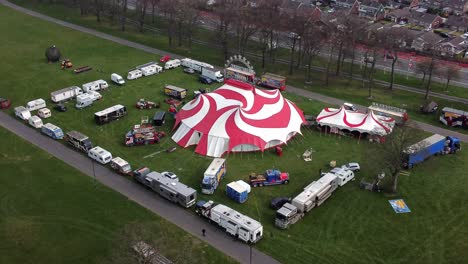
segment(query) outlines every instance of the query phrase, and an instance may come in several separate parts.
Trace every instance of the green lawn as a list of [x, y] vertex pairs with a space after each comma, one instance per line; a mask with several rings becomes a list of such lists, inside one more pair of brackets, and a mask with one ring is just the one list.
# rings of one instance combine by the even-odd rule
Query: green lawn
[[124, 243], [119, 234], [123, 232], [124, 227], [142, 225], [150, 227], [147, 241], [158, 240], [159, 244], [153, 244], [167, 257], [175, 261], [180, 255], [180, 245], [186, 246], [193, 262], [184, 259], [181, 263], [235, 263], [235, 262], [207, 244], [195, 238], [176, 226], [164, 220], [119, 194], [98, 183], [64, 163], [0, 127], [0, 151], [1, 155], [0, 162], [1, 169], [0, 186], [0, 240], [3, 244], [0, 248], [0, 263], [115, 263], [113, 257], [115, 253], [114, 248]]
[[[412, 211], [411, 215], [394, 215], [385, 195], [361, 191], [357, 185], [362, 177], [371, 178], [379, 169], [378, 164], [371, 164], [366, 158], [380, 146], [353, 139], [325, 135], [313, 130], [303, 129], [303, 135], [296, 137], [285, 146], [283, 158], [276, 156], [273, 152], [234, 154], [228, 155], [228, 174], [214, 196], [198, 195], [203, 199], [211, 199], [228, 205], [262, 222], [266, 235], [255, 247], [285, 263], [438, 263], [442, 262], [461, 263], [468, 255], [465, 251], [468, 241], [467, 231], [463, 224], [468, 215], [464, 207], [467, 201], [464, 186], [468, 183], [464, 173], [468, 168], [468, 155], [466, 151], [456, 155], [436, 157], [411, 171], [411, 176], [401, 176], [399, 197], [405, 198]], [[12, 98], [13, 106], [24, 105], [27, 101], [41, 97], [48, 100], [50, 92], [71, 85], [77, 85], [97, 79], [109, 79], [112, 72], [124, 74], [133, 66], [158, 59], [151, 55], [38, 20], [0, 7], [0, 31], [8, 33], [8, 38], [0, 43], [0, 49], [12, 51], [3, 55], [2, 72], [9, 72], [9, 77], [0, 79], [0, 92], [2, 96]], [[73, 102], [68, 103], [70, 111], [63, 113], [54, 112], [50, 121], [66, 130], [78, 130], [88, 135], [94, 143], [129, 161], [133, 167], [145, 165], [156, 171], [170, 170], [178, 174], [182, 182], [198, 189], [204, 172], [211, 160], [193, 153], [193, 148], [177, 150], [166, 154], [166, 149], [177, 145], [168, 136], [157, 145], [128, 148], [123, 145], [123, 137], [133, 124], [139, 123], [142, 116], [152, 116], [154, 111], [137, 110], [132, 106], [141, 97], [158, 101], [163, 101], [162, 88], [166, 83], [188, 88], [190, 92], [201, 87], [194, 76], [183, 74], [180, 68], [162, 74], [128, 82], [124, 87], [111, 86], [110, 90], [102, 93], [104, 98], [93, 106], [79, 111], [73, 108]], [[326, 169], [330, 160], [337, 160], [339, 164], [351, 161], [361, 162], [363, 168], [356, 180], [337, 190], [331, 199], [319, 208], [315, 209], [296, 225], [285, 231], [273, 227], [274, 211], [268, 208], [269, 199], [278, 196], [295, 196], [310, 182], [317, 179], [319, 169]], [[291, 180], [289, 185], [253, 189], [247, 203], [240, 205], [231, 201], [224, 195], [225, 185], [233, 180], [246, 179], [249, 172], [260, 172], [273, 167], [290, 172]], [[70, 57], [76, 66], [89, 65], [95, 67], [93, 71], [77, 75], [59, 69], [57, 64], [46, 64], [44, 60], [44, 49], [52, 44], [58, 45], [65, 57]], [[92, 113], [118, 103], [128, 106], [129, 114], [120, 120], [101, 126], [96, 126]], [[307, 113], [318, 113], [323, 104], [286, 93], [287, 97], [293, 100]], [[34, 190], [45, 190], [49, 183], [47, 178], [39, 177], [29, 181], [32, 186], [38, 185]], [[309, 146], [314, 149], [314, 161], [305, 163], [300, 156]], [[164, 129], [170, 135], [173, 122], [169, 117]], [[6, 149], [11, 149], [9, 137], [1, 137]], [[32, 161], [42, 165], [56, 162], [42, 160]], [[118, 200], [109, 198], [115, 206], [124, 206]], [[419, 131], [415, 131], [421, 138], [428, 135]], [[83, 195], [94, 197], [93, 192], [83, 192]], [[53, 203], [58, 201], [47, 197], [48, 202]], [[118, 220], [111, 211], [108, 216]], [[22, 166], [26, 171], [34, 166]], [[36, 240], [37, 233], [28, 236]], [[115, 197], [122, 197], [112, 192], [107, 191]], [[77, 177], [81, 180], [89, 182], [85, 177]], [[4, 255], [9, 256], [8, 250]]]

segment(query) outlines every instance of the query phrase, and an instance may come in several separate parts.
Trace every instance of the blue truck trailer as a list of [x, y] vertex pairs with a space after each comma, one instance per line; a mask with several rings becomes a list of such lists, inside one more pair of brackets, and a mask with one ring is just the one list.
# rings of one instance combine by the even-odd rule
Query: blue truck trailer
[[435, 134], [407, 148], [404, 152], [405, 155], [404, 166], [408, 168], [412, 168], [415, 165], [422, 162], [431, 156], [440, 154], [442, 155], [455, 153], [461, 149], [460, 141], [458, 138], [449, 136], [446, 137], [438, 134]]

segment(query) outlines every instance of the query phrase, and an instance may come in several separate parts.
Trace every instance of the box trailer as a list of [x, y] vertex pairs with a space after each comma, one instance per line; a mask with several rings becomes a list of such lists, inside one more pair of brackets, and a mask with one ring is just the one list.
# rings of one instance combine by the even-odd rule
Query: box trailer
[[31, 116], [31, 115], [30, 111], [23, 106], [19, 106], [14, 108], [15, 116], [16, 116], [21, 119], [25, 121], [28, 121]]
[[219, 82], [220, 83], [224, 81], [224, 78], [220, 71], [215, 71], [210, 69], [204, 68], [202, 68], [201, 75], [202, 76], [210, 79], [213, 81]]
[[152, 172], [146, 173], [134, 173], [135, 180], [150, 188], [157, 193], [163, 197], [186, 208], [188, 208], [195, 204], [196, 198], [196, 190], [178, 181], [175, 181], [157, 172]]
[[187, 89], [182, 88], [171, 85], [167, 85], [164, 87], [164, 91], [165, 95], [167, 95], [176, 98], [180, 100], [185, 98], [187, 94]]
[[72, 87], [68, 87], [52, 92], [51, 93], [51, 100], [55, 103], [57, 103], [72, 99], [81, 94], [83, 94], [83, 90], [80, 87], [76, 86], [70, 86]]
[[195, 212], [199, 215], [206, 218], [211, 222], [215, 223], [225, 230], [229, 234], [247, 243], [256, 243], [263, 237], [263, 227], [261, 223], [226, 206], [221, 204], [217, 204], [212, 201], [207, 202], [202, 200], [197, 202]]
[[95, 122], [99, 125], [105, 124], [111, 122], [111, 121], [121, 119], [119, 118], [124, 117], [127, 113], [126, 107], [122, 105], [115, 105], [113, 106], [108, 108], [101, 111], [95, 113], [94, 116]]
[[66, 133], [65, 138], [66, 142], [72, 146], [73, 147], [79, 150], [84, 152], [88, 152], [92, 147], [93, 149], [93, 145], [90, 139], [85, 135], [79, 132], [75, 131], [71, 131]]
[[214, 69], [214, 66], [207, 63], [202, 62], [194, 60], [187, 58], [181, 60], [181, 65], [184, 67], [190, 68], [198, 72], [201, 72], [203, 68], [210, 69]]
[[232, 79], [236, 80], [253, 84], [255, 80], [255, 72], [249, 72], [242, 69], [240, 69], [232, 67], [229, 67], [224, 70], [224, 79]]
[[44, 99], [40, 98], [41, 99], [38, 99], [28, 102], [26, 105], [27, 110], [32, 111], [38, 110], [46, 107], [46, 103]]
[[286, 77], [269, 73], [264, 73], [260, 78], [257, 83], [257, 85], [268, 88], [277, 89], [284, 91], [286, 88]]
[[64, 136], [62, 129], [50, 123], [45, 123], [41, 128], [41, 132], [46, 135], [54, 139], [62, 139]]
[[213, 194], [220, 182], [222, 180], [226, 173], [226, 160], [221, 158], [215, 158], [211, 163], [205, 172], [203, 178], [201, 186], [202, 192], [204, 194]]
[[377, 103], [372, 103], [368, 108], [369, 110], [374, 112], [374, 114], [387, 117], [390, 117], [394, 119], [396, 124], [401, 125], [402, 125], [408, 121], [409, 117], [407, 111], [403, 109], [396, 107], [386, 105]]
[[455, 127], [468, 128], [468, 112], [447, 107], [442, 108], [441, 116], [439, 118], [440, 122], [441, 122], [447, 126]]
[[97, 147], [91, 148], [88, 152], [88, 157], [104, 165], [110, 162], [112, 158], [112, 154], [108, 151], [98, 146], [95, 146]]
[[31, 116], [28, 120], [29, 125], [35, 128], [41, 128], [43, 125], [42, 119], [36, 115], [32, 115], [34, 116]]
[[141, 70], [131, 70], [133, 71], [129, 71], [127, 75], [127, 80], [132, 80], [137, 79], [143, 76], [143, 75]]
[[82, 88], [84, 92], [93, 91], [97, 91], [105, 89], [109, 87], [108, 83], [105, 81], [101, 79], [102, 80], [97, 80], [92, 82], [86, 83], [82, 85]]
[[404, 167], [411, 168], [415, 165], [422, 162], [428, 158], [434, 155], [440, 154], [442, 155], [455, 153], [461, 149], [461, 144], [459, 139], [455, 137], [447, 137], [437, 134], [435, 134], [415, 144], [408, 147], [404, 152]]

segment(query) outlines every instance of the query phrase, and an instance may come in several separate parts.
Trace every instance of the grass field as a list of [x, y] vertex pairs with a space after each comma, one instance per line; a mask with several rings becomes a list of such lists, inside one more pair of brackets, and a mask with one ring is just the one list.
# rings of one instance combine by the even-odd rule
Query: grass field
[[3, 244], [0, 248], [0, 263], [115, 263], [113, 248], [125, 242], [119, 235], [126, 226], [135, 225], [150, 226], [147, 241], [158, 240], [159, 244], [153, 244], [167, 257], [174, 260], [181, 254], [179, 245], [185, 245], [191, 257], [190, 261], [186, 259], [180, 263], [236, 263], [210, 246], [193, 237], [174, 225], [160, 218], [121, 195], [98, 183], [57, 159], [49, 155], [0, 127], [0, 151], [1, 155], [0, 162], [1, 171], [0, 184], [0, 240]]
[[[377, 164], [371, 164], [368, 159], [378, 146], [363, 141], [324, 135], [315, 131], [304, 129], [303, 134], [290, 141], [284, 149], [284, 157], [278, 157], [272, 152], [228, 155], [228, 173], [215, 195], [211, 197], [200, 195], [201, 199], [211, 199], [228, 205], [262, 222], [266, 235], [255, 247], [286, 263], [462, 263], [468, 256], [464, 249], [468, 243], [467, 229], [463, 225], [468, 214], [464, 207], [468, 199], [464, 187], [468, 182], [464, 172], [468, 169], [468, 153], [464, 151], [456, 155], [436, 157], [411, 171], [411, 176], [401, 176], [399, 197], [403, 197], [413, 212], [406, 215], [397, 215], [391, 210], [385, 195], [361, 191], [357, 185], [362, 177], [371, 178], [379, 169]], [[3, 56], [2, 72], [9, 72], [9, 77], [0, 80], [0, 91], [3, 96], [11, 98], [15, 106], [40, 97], [49, 99], [49, 92], [71, 85], [77, 85], [97, 79], [109, 79], [111, 71], [123, 74], [133, 66], [158, 59], [151, 55], [34, 19], [0, 7], [0, 31], [8, 33], [9, 38], [0, 43], [1, 50], [12, 50]], [[94, 143], [129, 161], [135, 167], [145, 165], [157, 171], [170, 170], [178, 174], [182, 182], [198, 189], [204, 171], [211, 159], [194, 154], [192, 149], [179, 149], [171, 154], [163, 151], [175, 145], [168, 136], [158, 145], [128, 148], [123, 145], [123, 137], [133, 124], [139, 123], [142, 116], [152, 116], [154, 111], [137, 110], [132, 106], [141, 97], [162, 102], [162, 88], [166, 83], [188, 88], [190, 92], [201, 87], [193, 76], [183, 74], [179, 68], [162, 74], [128, 82], [124, 87], [111, 86], [110, 90], [102, 93], [104, 98], [93, 106], [79, 111], [73, 108], [73, 102], [68, 103], [70, 110], [65, 113], [54, 112], [50, 121], [66, 130], [78, 130], [88, 135]], [[325, 169], [330, 160], [336, 160], [340, 163], [355, 161], [361, 162], [362, 170], [354, 181], [339, 189], [322, 207], [315, 209], [296, 225], [284, 232], [273, 227], [274, 211], [268, 208], [269, 199], [278, 196], [296, 196], [305, 185], [318, 178], [319, 169]], [[273, 167], [289, 172], [291, 177], [290, 185], [254, 189], [243, 206], [230, 201], [224, 194], [225, 185], [233, 180], [246, 179], [249, 172], [260, 172]], [[74, 76], [70, 71], [61, 71], [56, 64], [47, 65], [44, 60], [44, 49], [52, 44], [58, 45], [65, 57], [70, 57], [76, 66], [90, 65], [94, 67], [93, 71]], [[92, 113], [118, 103], [128, 106], [129, 114], [120, 120], [103, 126], [96, 126]], [[316, 113], [324, 106], [317, 102], [286, 94], [306, 112]], [[314, 161], [307, 163], [301, 159], [303, 151], [311, 146], [314, 150]], [[38, 190], [47, 185], [48, 181], [37, 181], [30, 184], [38, 186]], [[169, 118], [164, 130], [169, 134], [174, 120]], [[48, 164], [54, 161], [38, 160], [38, 164]], [[116, 198], [113, 202], [116, 206], [122, 206]], [[2, 141], [10, 142], [9, 137], [2, 137]], [[415, 131], [421, 138], [427, 134]], [[34, 233], [27, 236], [36, 239]], [[28, 171], [30, 166], [22, 166]]]
[[[375, 85], [372, 99], [367, 98], [367, 89], [362, 89], [362, 82], [354, 81], [349, 83], [346, 77], [337, 77], [331, 76], [329, 86], [324, 85], [324, 74], [319, 72], [313, 72], [313, 82], [308, 85], [304, 85], [304, 72], [296, 69], [293, 75], [289, 75], [287, 65], [269, 63], [263, 71], [274, 72], [288, 77], [288, 83], [301, 88], [364, 105], [368, 105], [372, 102], [382, 103], [404, 108], [408, 110], [411, 119], [463, 133], [468, 134], [467, 129], [454, 128], [445, 126], [438, 121], [438, 114], [428, 115], [420, 113], [419, 108], [424, 102], [423, 95], [398, 90], [390, 91], [385, 87]], [[195, 44], [189, 49], [184, 46], [168, 46], [167, 36], [148, 31], [141, 33], [131, 25], [127, 25], [127, 31], [122, 32], [117, 22], [112, 23], [105, 17], [101, 23], [97, 23], [94, 15], [80, 16], [78, 9], [65, 7], [61, 4], [40, 4], [18, 0], [14, 0], [13, 2], [63, 20], [88, 27], [153, 47], [183, 55], [219, 65], [223, 65], [224, 61], [219, 50], [208, 48]], [[447, 92], [444, 85], [433, 82], [432, 91], [460, 97], [468, 98], [468, 91], [464, 88], [451, 86]], [[457, 109], [466, 109], [466, 105], [437, 98], [430, 97], [429, 99], [438, 102], [440, 110], [444, 107], [451, 107]], [[419, 81], [415, 78], [406, 79], [404, 76], [396, 75], [396, 82], [405, 85], [409, 85], [416, 88], [421, 88]], [[210, 42], [217, 38], [213, 33], [201, 28], [196, 33], [198, 38]], [[277, 58], [289, 59], [289, 52], [285, 49], [277, 49]], [[322, 67], [326, 64], [326, 60], [322, 58], [316, 58], [312, 64]], [[376, 78], [388, 81], [389, 74], [384, 75], [382, 71], [376, 72]], [[255, 60], [251, 61], [259, 73], [261, 68], [261, 62]], [[356, 75], [359, 71], [359, 66], [355, 64], [354, 71]], [[158, 25], [164, 27], [166, 23], [158, 20]], [[345, 63], [344, 69], [348, 69], [350, 65]], [[333, 64], [330, 72], [334, 72], [335, 67]], [[150, 16], [146, 22], [150, 25]], [[347, 72], [341, 75], [346, 76]]]

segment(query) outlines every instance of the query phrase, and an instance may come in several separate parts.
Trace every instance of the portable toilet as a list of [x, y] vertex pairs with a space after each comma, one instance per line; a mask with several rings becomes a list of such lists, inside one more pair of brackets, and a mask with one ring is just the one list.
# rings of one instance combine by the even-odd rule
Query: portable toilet
[[246, 187], [236, 182], [232, 182], [228, 184], [227, 183], [226, 192], [227, 196], [236, 202], [240, 203], [244, 203], [247, 200], [248, 196], [248, 191]]

